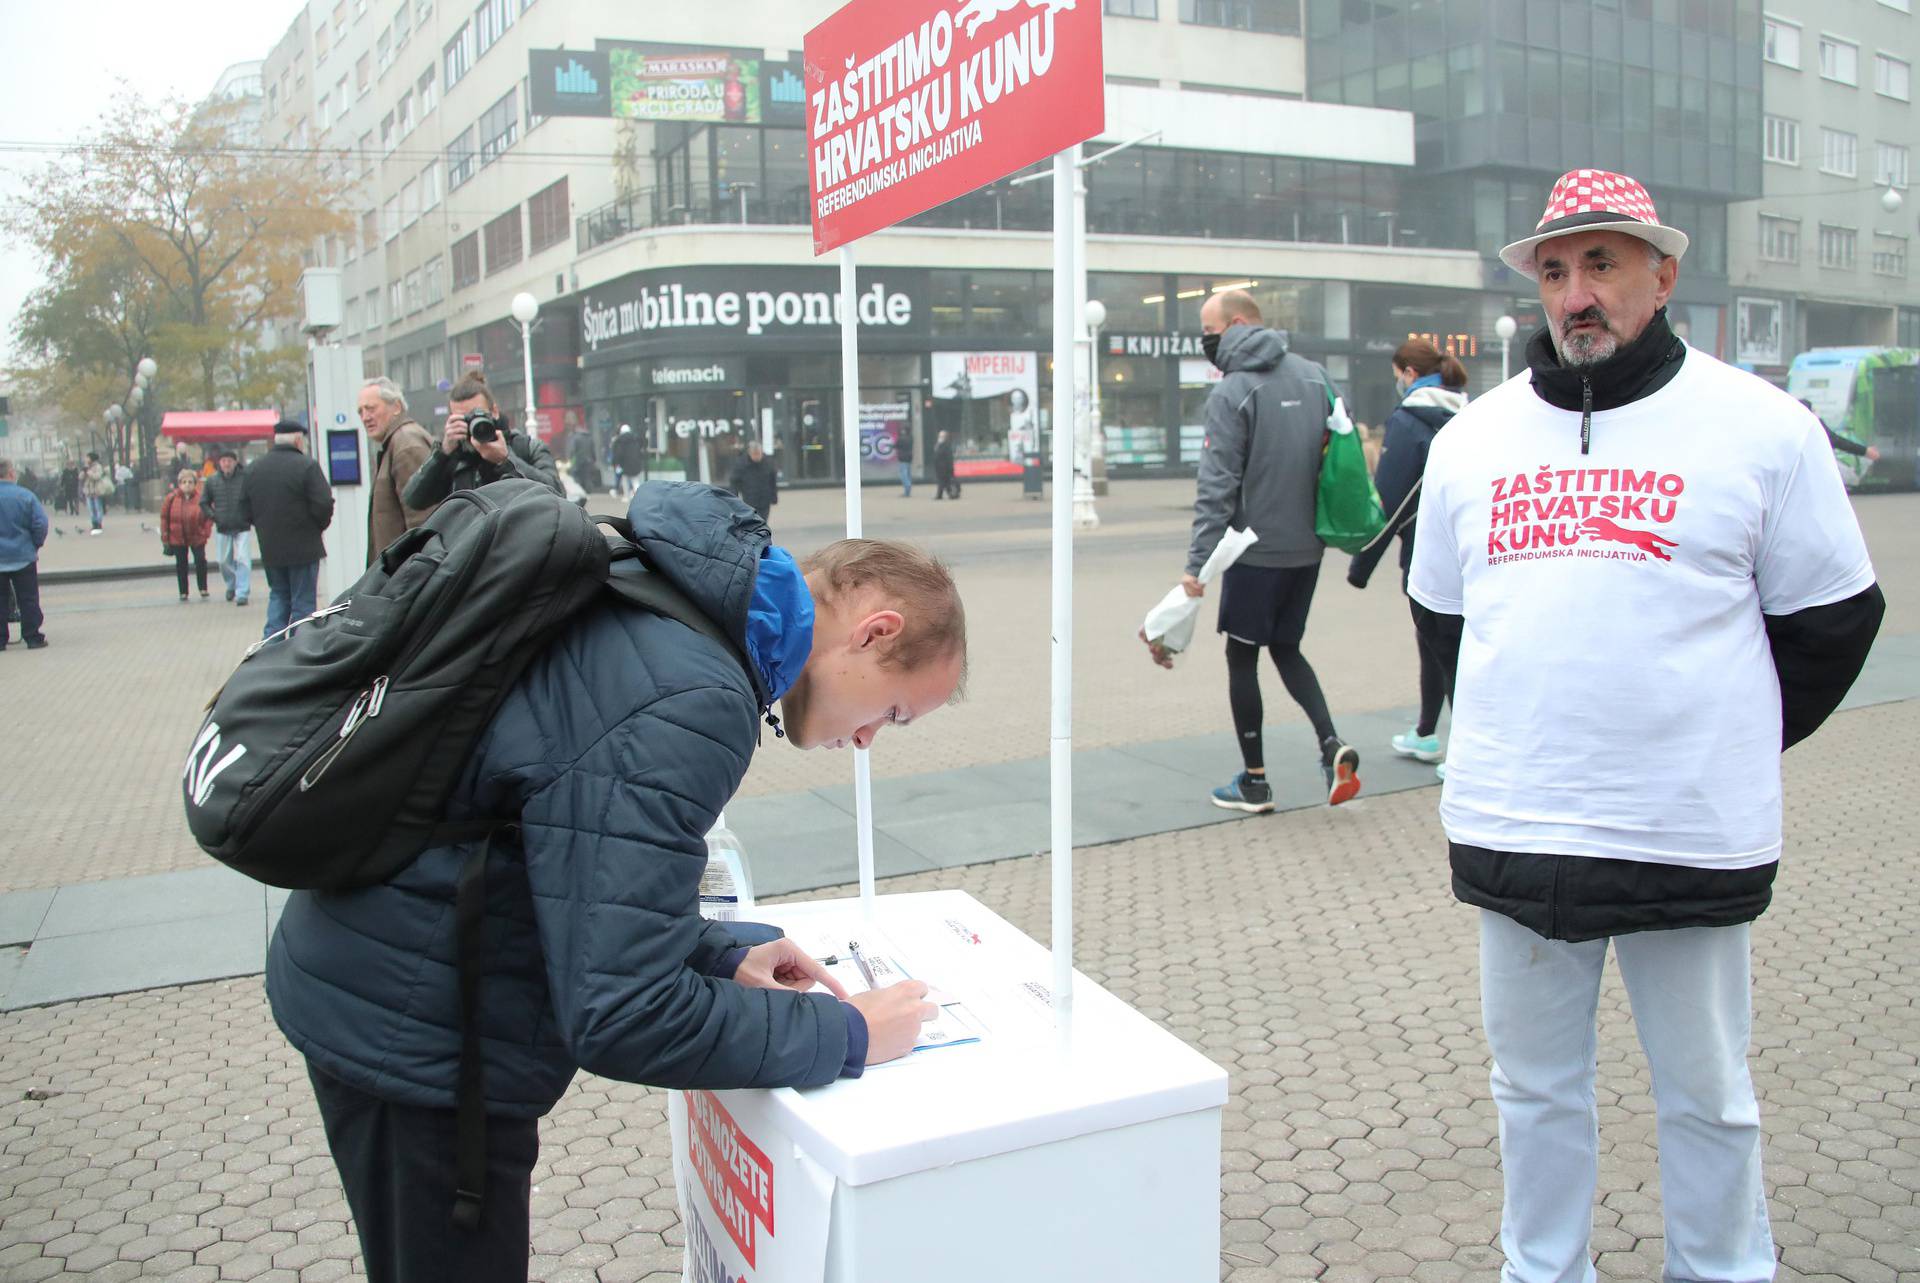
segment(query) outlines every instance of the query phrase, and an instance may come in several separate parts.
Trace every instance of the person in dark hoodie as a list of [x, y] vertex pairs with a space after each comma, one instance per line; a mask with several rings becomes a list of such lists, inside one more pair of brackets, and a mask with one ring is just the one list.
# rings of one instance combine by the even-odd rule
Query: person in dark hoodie
[[744, 451], [735, 459], [729, 475], [728, 486], [764, 520], [770, 521], [771, 508], [778, 503], [777, 467], [767, 455], [758, 439], [749, 441]]
[[1506, 1189], [1501, 1234], [1508, 1283], [1588, 1279], [1598, 1144], [1594, 1087], [1597, 1004], [1607, 952], [1614, 953], [1652, 1074], [1668, 1279], [1762, 1280], [1777, 1270], [1761, 1168], [1763, 1137], [1746, 1055], [1751, 1018], [1750, 925], [1768, 906], [1782, 848], [1781, 752], [1815, 732], [1859, 674], [1885, 606], [1822, 426], [1786, 393], [1681, 342], [1665, 315], [1689, 238], [1661, 222], [1645, 188], [1625, 175], [1577, 169], [1558, 180], [1535, 233], [1502, 249], [1505, 264], [1538, 282], [1545, 324], [1526, 345], [1527, 371], [1474, 401], [1433, 442], [1423, 483], [1409, 591], [1453, 685], [1454, 713], [1441, 813], [1456, 898], [1480, 910], [1481, 994]]
[[1183, 586], [1193, 598], [1205, 594], [1197, 575], [1229, 526], [1252, 529], [1258, 539], [1222, 577], [1218, 631], [1225, 634], [1231, 711], [1245, 770], [1212, 794], [1214, 805], [1255, 813], [1271, 812], [1275, 805], [1264, 762], [1259, 660], [1262, 649], [1270, 654], [1288, 692], [1306, 714], [1316, 735], [1329, 804], [1342, 804], [1359, 792], [1359, 753], [1340, 739], [1313, 669], [1300, 649], [1325, 547], [1315, 533], [1318, 476], [1335, 392], [1324, 368], [1287, 351], [1285, 332], [1264, 327], [1256, 301], [1242, 289], [1211, 294], [1201, 308], [1203, 350], [1226, 377], [1212, 389], [1205, 407], [1206, 436]]
[[271, 942], [265, 982], [275, 1018], [306, 1064], [374, 1283], [523, 1283], [528, 1273], [531, 1173], [538, 1154], [537, 1125], [579, 1071], [671, 1089], [819, 1086], [907, 1052], [932, 1011], [920, 981], [848, 996], [804, 950], [741, 924], [703, 920], [697, 909], [708, 831], [746, 773], [766, 717], [795, 748], [869, 746], [885, 728], [913, 723], [951, 702], [965, 680], [965, 610], [946, 567], [925, 553], [886, 541], [840, 540], [798, 563], [737, 497], [705, 485], [654, 482], [636, 493], [627, 515], [648, 562], [722, 629], [751, 664], [751, 675], [722, 645], [676, 621], [608, 600], [571, 620], [508, 693], [465, 765], [446, 810], [449, 820], [513, 814], [518, 825], [488, 850], [476, 1027], [486, 1123], [484, 1180], [455, 1203], [463, 1002], [454, 942], [457, 890], [470, 847], [432, 847], [387, 884], [350, 892], [293, 892]]
[[[1415, 337], [1402, 344], [1391, 360], [1393, 379], [1403, 398], [1384, 424], [1384, 444], [1373, 479], [1388, 521], [1380, 534], [1351, 559], [1347, 578], [1354, 587], [1364, 589], [1387, 548], [1398, 538], [1404, 591], [1413, 556], [1416, 512], [1429, 449], [1435, 436], [1466, 404], [1467, 371], [1456, 357], [1442, 354], [1430, 340]], [[1410, 731], [1392, 736], [1391, 745], [1395, 753], [1429, 763], [1440, 763], [1443, 755], [1436, 731], [1446, 692], [1439, 660], [1416, 630], [1419, 702], [1418, 722]]]

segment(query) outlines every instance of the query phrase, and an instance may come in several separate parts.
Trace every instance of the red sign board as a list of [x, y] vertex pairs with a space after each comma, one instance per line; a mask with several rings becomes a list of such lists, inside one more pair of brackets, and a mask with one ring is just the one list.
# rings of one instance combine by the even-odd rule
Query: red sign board
[[483, 354], [478, 353], [462, 353], [461, 358], [462, 369], [467, 371], [480, 370], [484, 364]]
[[1101, 0], [853, 0], [807, 34], [804, 51], [809, 180], [815, 251], [820, 254], [913, 216], [1094, 136], [1105, 126]]

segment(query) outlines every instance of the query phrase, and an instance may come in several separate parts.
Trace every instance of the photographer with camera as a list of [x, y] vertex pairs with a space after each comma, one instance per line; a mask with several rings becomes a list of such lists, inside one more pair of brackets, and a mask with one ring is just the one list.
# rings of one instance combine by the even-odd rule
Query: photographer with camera
[[540, 482], [558, 493], [564, 493], [550, 448], [533, 436], [512, 429], [497, 405], [480, 371], [464, 375], [451, 389], [440, 448], [421, 465], [406, 487], [403, 503], [409, 509], [431, 509], [455, 491], [478, 488], [499, 480], [519, 477]]

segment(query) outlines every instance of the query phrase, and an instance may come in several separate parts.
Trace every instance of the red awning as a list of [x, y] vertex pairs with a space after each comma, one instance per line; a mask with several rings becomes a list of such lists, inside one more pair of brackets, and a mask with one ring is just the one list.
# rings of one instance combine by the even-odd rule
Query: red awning
[[204, 412], [178, 411], [164, 413], [160, 433], [177, 442], [211, 443], [216, 442], [239, 442], [270, 439], [280, 416], [274, 412], [262, 410]]

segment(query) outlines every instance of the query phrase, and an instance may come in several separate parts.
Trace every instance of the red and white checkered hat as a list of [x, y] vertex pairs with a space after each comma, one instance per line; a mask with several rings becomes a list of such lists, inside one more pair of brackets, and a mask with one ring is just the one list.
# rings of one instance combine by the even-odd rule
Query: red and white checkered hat
[[1678, 260], [1690, 244], [1686, 233], [1661, 224], [1651, 197], [1637, 179], [1599, 169], [1578, 169], [1566, 173], [1555, 183], [1534, 234], [1504, 247], [1499, 254], [1503, 262], [1515, 271], [1536, 280], [1535, 249], [1542, 242], [1579, 231], [1617, 231], [1642, 239]]

